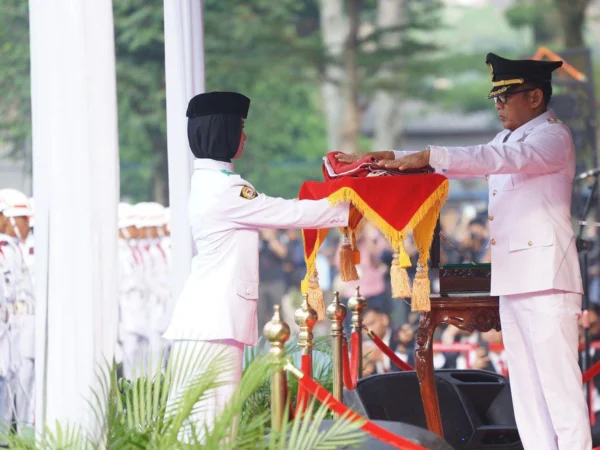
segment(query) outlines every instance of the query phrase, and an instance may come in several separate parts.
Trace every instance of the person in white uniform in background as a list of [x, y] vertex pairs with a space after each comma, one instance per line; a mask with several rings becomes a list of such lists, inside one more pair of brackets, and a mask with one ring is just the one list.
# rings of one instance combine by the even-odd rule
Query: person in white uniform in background
[[[244, 345], [253, 346], [257, 343], [258, 260], [259, 228], [331, 228], [347, 226], [349, 206], [346, 202], [333, 208], [328, 201], [286, 200], [257, 193], [253, 186], [234, 171], [232, 160], [242, 157], [245, 142], [244, 121], [249, 110], [250, 100], [241, 94], [228, 92], [212, 92], [195, 96], [189, 103], [187, 111], [189, 145], [195, 157], [188, 211], [194, 241], [198, 254], [193, 258], [191, 272], [175, 306], [165, 338], [173, 340], [172, 357], [176, 360], [183, 354], [192, 359], [198, 355], [220, 355], [231, 363], [233, 370], [223, 376], [224, 385], [218, 388], [212, 397], [204, 402], [192, 419], [198, 428], [205, 424], [210, 427], [214, 418], [232, 396], [241, 378]], [[170, 402], [177, 396], [177, 391], [172, 391]], [[201, 371], [193, 376], [201, 376]]]
[[145, 375], [149, 346], [147, 335], [148, 323], [144, 267], [141, 253], [136, 249], [135, 242], [138, 231], [135, 226], [136, 220], [133, 206], [124, 202], [118, 204], [119, 238], [118, 244], [119, 254], [119, 342], [122, 352], [123, 376], [128, 379]]
[[34, 418], [35, 382], [34, 362], [35, 358], [35, 304], [32, 281], [23, 254], [23, 245], [29, 232], [29, 221], [30, 211], [27, 197], [19, 191], [12, 189], [2, 189], [0, 193], [0, 227], [2, 252], [7, 263], [5, 271], [5, 281], [9, 286], [5, 291], [9, 307], [10, 316], [11, 364], [14, 371], [14, 375], [11, 380], [11, 389], [16, 401], [15, 418], [19, 429], [33, 425]]
[[[571, 221], [572, 184], [575, 173], [575, 149], [570, 131], [547, 106], [552, 93], [552, 73], [563, 63], [528, 60], [508, 60], [489, 53], [486, 61], [492, 74], [493, 88], [488, 97], [494, 99], [496, 109], [505, 129], [489, 144], [467, 147], [430, 146], [422, 152], [382, 152], [373, 155], [382, 159], [398, 159], [379, 163], [384, 167], [403, 170], [431, 166], [438, 172], [451, 177], [487, 177], [489, 184], [489, 219], [492, 273], [490, 294], [500, 296], [500, 315], [516, 421], [522, 442], [526, 450], [588, 450], [592, 448], [589, 415], [582, 387], [582, 375], [578, 362], [578, 320], [581, 310], [583, 288], [574, 232]], [[342, 160], [352, 161], [347, 154]]]
[[167, 264], [170, 270], [171, 264], [171, 242], [170, 221], [171, 223], [170, 208], [165, 206], [164, 211], [165, 216], [164, 217], [165, 222], [161, 230], [162, 234], [160, 241], [161, 245], [163, 249], [166, 254], [167, 260]]
[[157, 363], [164, 367], [166, 353], [168, 352], [168, 342], [162, 336], [168, 324], [166, 317], [170, 300], [169, 269], [167, 256], [161, 244], [162, 229], [166, 221], [166, 217], [163, 206], [155, 202], [140, 202], [133, 207], [136, 217], [136, 225], [139, 233], [138, 246], [144, 257], [144, 263], [148, 320], [147, 335], [149, 342], [149, 359], [155, 367]]
[[29, 271], [33, 286], [35, 287], [35, 240], [34, 236], [35, 216], [34, 198], [32, 196], [29, 200], [29, 207], [30, 211], [29, 222], [30, 230], [23, 244], [23, 250], [25, 261]]
[[[0, 430], [7, 431], [11, 424], [14, 412], [14, 393], [11, 385], [13, 379], [16, 375], [16, 368], [12, 356], [12, 350], [10, 330], [10, 322], [12, 314], [12, 306], [8, 302], [8, 296], [11, 296], [14, 291], [11, 271], [12, 263], [10, 256], [12, 251], [8, 249], [9, 244], [7, 238], [3, 233], [0, 227]], [[6, 208], [0, 203], [0, 211]], [[0, 440], [0, 444], [4, 444]]]

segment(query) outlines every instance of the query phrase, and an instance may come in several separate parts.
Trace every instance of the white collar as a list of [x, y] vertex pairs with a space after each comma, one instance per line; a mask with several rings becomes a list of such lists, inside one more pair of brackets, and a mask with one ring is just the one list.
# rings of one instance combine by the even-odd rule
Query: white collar
[[530, 130], [545, 122], [549, 119], [555, 119], [556, 116], [553, 110], [549, 109], [547, 111], [531, 120], [518, 128], [514, 130], [508, 140], [513, 140], [520, 137], [525, 133]]
[[223, 170], [233, 171], [233, 163], [229, 162], [224, 162], [211, 159], [195, 159], [193, 163], [194, 163], [194, 169], [196, 170], [200, 169], [219, 170]]

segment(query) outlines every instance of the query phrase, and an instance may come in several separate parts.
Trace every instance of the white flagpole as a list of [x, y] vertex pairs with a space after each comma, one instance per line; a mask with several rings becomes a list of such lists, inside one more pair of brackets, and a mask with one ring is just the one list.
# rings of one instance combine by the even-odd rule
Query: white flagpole
[[172, 256], [171, 279], [172, 306], [179, 296], [190, 270], [193, 246], [187, 212], [191, 175], [193, 171], [193, 157], [188, 145], [186, 111], [189, 100], [194, 96], [205, 91], [203, 27], [203, 5], [201, 0], [164, 0], [165, 54], [168, 152], [169, 180], [169, 193], [171, 213], [171, 240]]
[[119, 179], [116, 86], [112, 0], [79, 1], [65, 0], [30, 0], [31, 80], [32, 97], [34, 194], [36, 207], [36, 430], [42, 433], [46, 424], [52, 429], [57, 420], [81, 426], [87, 432], [97, 431], [99, 425], [91, 415], [88, 401], [93, 401], [90, 389], [97, 388], [97, 371], [112, 359], [116, 340], [118, 319], [117, 298], [117, 204], [119, 197]]

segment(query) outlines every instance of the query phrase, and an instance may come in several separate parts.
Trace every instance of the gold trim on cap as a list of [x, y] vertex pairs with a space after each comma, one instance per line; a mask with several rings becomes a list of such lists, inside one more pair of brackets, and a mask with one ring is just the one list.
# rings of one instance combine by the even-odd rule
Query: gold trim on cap
[[509, 89], [510, 89], [511, 86], [507, 86], [494, 90], [488, 94], [488, 99], [492, 98], [492, 97], [503, 93]]
[[518, 84], [522, 84], [525, 82], [523, 78], [518, 78], [520, 79], [515, 79], [503, 80], [495, 82], [492, 83], [494, 88], [495, 87], [509, 85]]

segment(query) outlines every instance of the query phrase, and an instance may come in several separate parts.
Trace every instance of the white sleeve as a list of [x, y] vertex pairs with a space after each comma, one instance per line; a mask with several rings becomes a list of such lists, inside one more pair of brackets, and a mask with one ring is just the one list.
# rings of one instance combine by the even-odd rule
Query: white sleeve
[[447, 153], [447, 167], [441, 173], [448, 174], [470, 174], [477, 175], [527, 173], [535, 174], [560, 172], [568, 167], [568, 163], [572, 160], [574, 151], [572, 141], [568, 132], [560, 132], [557, 125], [557, 131], [550, 132], [547, 127], [534, 131], [523, 142], [512, 142], [464, 147], [431, 147], [431, 154], [438, 153]]
[[348, 226], [349, 204], [345, 202], [333, 207], [327, 199], [317, 200], [290, 200], [272, 197], [261, 194], [252, 199], [243, 198], [240, 194], [241, 185], [229, 187], [227, 205], [222, 212], [224, 219], [241, 228], [272, 228], [305, 229], [335, 228]]
[[[443, 175], [451, 179], [462, 179], [483, 178], [485, 175], [481, 175], [452, 173], [447, 172], [447, 149], [444, 147], [428, 146], [430, 153], [430, 165], [435, 171], [435, 172]], [[418, 152], [416, 151], [402, 151], [394, 150], [395, 159], [397, 159]]]

